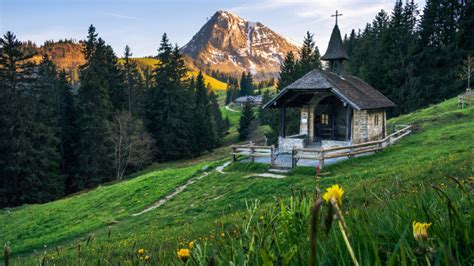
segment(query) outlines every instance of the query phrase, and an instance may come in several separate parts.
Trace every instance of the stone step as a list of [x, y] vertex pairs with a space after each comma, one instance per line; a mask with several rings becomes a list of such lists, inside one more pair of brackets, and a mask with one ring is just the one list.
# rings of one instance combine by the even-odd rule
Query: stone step
[[290, 172], [291, 169], [277, 168], [273, 168], [269, 169], [269, 172], [274, 173], [284, 173], [282, 174]]

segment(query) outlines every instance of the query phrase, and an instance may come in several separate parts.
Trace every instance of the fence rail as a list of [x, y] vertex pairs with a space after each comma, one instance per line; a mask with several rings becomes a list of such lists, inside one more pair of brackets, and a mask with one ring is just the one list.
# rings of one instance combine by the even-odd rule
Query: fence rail
[[[391, 134], [380, 140], [356, 144], [348, 146], [344, 146], [325, 148], [306, 148], [294, 149], [291, 153], [291, 167], [293, 168], [297, 166], [299, 160], [318, 160], [320, 167], [324, 167], [324, 161], [327, 159], [346, 157], [350, 158], [360, 154], [380, 151], [395, 143], [412, 132], [412, 126], [408, 125], [398, 125], [403, 128]], [[256, 157], [269, 157], [273, 167], [276, 167], [276, 160], [279, 155], [274, 146], [260, 146], [254, 145], [252, 142], [245, 145], [235, 145], [231, 146], [232, 151], [233, 161], [237, 160], [239, 156], [243, 156], [250, 157], [251, 162], [254, 162]]]

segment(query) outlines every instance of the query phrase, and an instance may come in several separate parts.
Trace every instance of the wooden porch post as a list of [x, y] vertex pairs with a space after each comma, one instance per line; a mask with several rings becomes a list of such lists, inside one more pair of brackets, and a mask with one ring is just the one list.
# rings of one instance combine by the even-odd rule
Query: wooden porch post
[[286, 121], [286, 107], [281, 107], [283, 108], [280, 108], [280, 128], [279, 136], [283, 138], [285, 137]]
[[348, 104], [347, 106], [346, 115], [346, 141], [349, 141], [351, 137], [351, 125], [352, 121], [351, 116], [351, 108]]

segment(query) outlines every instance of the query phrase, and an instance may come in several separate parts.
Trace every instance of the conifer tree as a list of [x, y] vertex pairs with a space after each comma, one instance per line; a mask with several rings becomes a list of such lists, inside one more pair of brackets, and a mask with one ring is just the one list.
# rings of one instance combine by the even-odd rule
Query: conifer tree
[[227, 132], [229, 128], [228, 129], [228, 125], [226, 125], [221, 113], [219, 105], [217, 100], [217, 96], [211, 89], [209, 92], [210, 108], [212, 117], [215, 122], [217, 133], [216, 132], [217, 137], [215, 141], [215, 145], [213, 146], [218, 147], [216, 146], [220, 145], [221, 141], [224, 136], [225, 132]]
[[296, 75], [293, 75], [293, 77], [297, 77], [295, 80], [303, 76], [309, 72], [314, 69], [321, 69], [320, 53], [313, 39], [314, 35], [308, 31], [304, 39], [303, 44], [299, 52], [299, 59], [296, 65]]
[[295, 78], [296, 66], [296, 60], [293, 53], [291, 51], [286, 54], [283, 64], [280, 66], [279, 81], [278, 79], [277, 90], [279, 91], [283, 90], [283, 89], [297, 79]]
[[33, 54], [26, 54], [22, 51], [21, 44], [13, 33], [7, 32], [0, 40], [0, 106], [0, 207], [10, 206], [25, 203], [43, 202], [62, 195], [62, 181], [59, 172], [59, 160], [57, 132], [57, 121], [53, 111], [53, 95], [55, 83], [55, 68], [48, 59], [43, 60], [36, 72], [30, 60]]
[[[96, 39], [95, 29], [92, 25], [89, 29], [89, 37], [86, 41], [86, 47], [85, 52], [88, 59], [85, 65], [81, 67], [80, 84], [78, 91], [78, 123], [80, 138], [78, 145], [78, 164], [80, 165], [73, 186], [76, 189], [82, 189], [87, 187], [91, 187], [112, 179], [112, 145], [109, 139], [109, 134], [106, 124], [111, 118], [113, 110], [113, 105], [111, 99], [111, 86], [114, 83], [108, 82], [115, 77], [108, 76], [116, 73], [110, 73], [107, 60], [111, 58], [107, 47], [101, 38]], [[89, 55], [88, 51], [93, 51]]]
[[137, 65], [135, 61], [131, 59], [132, 54], [130, 47], [126, 45], [123, 58], [124, 62], [123, 66], [124, 84], [125, 90], [127, 97], [127, 108], [128, 112], [138, 117], [143, 117], [144, 115], [145, 101], [146, 97], [144, 88], [145, 86], [143, 78], [140, 73]]
[[233, 80], [228, 80], [227, 84], [226, 95], [225, 104], [227, 105], [234, 101], [239, 95], [239, 90], [237, 81]]
[[76, 150], [79, 139], [77, 132], [78, 129], [77, 124], [77, 112], [75, 100], [71, 87], [68, 82], [65, 71], [62, 71], [59, 75], [56, 86], [57, 94], [57, 101], [56, 110], [59, 121], [59, 136], [60, 142], [59, 147], [59, 151], [61, 155], [61, 171], [64, 176], [65, 174], [65, 190], [66, 194], [74, 192], [74, 185], [75, 173], [80, 166], [81, 165], [77, 165], [77, 154]]
[[213, 118], [211, 114], [211, 109], [209, 97], [206, 89], [202, 72], [199, 73], [196, 79], [195, 98], [193, 123], [194, 133], [196, 137], [196, 155], [204, 151], [210, 151], [214, 148], [217, 141], [217, 135], [215, 120], [213, 124]]
[[191, 110], [192, 104], [189, 100], [191, 96], [182, 81], [186, 78], [187, 72], [182, 56], [177, 47], [173, 48], [170, 44], [166, 34], [164, 34], [161, 41], [158, 57], [159, 61], [153, 73], [153, 81], [154, 85], [148, 98], [146, 114], [147, 120], [147, 126], [150, 132], [154, 137], [156, 145], [156, 158], [161, 161], [176, 159], [191, 156], [193, 150], [192, 143], [193, 136]]
[[251, 106], [249, 104], [245, 104], [243, 109], [242, 112], [239, 122], [239, 126], [238, 130], [239, 134], [239, 140], [245, 140], [249, 138], [253, 132], [254, 128], [254, 122], [255, 120], [254, 113]]
[[250, 91], [248, 82], [246, 73], [243, 71], [240, 80], [240, 87], [239, 96], [246, 96], [251, 94]]

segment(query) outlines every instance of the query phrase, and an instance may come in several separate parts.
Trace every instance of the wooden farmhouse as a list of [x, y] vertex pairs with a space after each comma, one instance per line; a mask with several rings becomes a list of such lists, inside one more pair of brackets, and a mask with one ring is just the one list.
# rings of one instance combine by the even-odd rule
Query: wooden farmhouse
[[[343, 62], [350, 59], [343, 47], [340, 31], [336, 23], [332, 32], [327, 50], [321, 59], [328, 62], [328, 70], [314, 69], [282, 90], [270, 101], [263, 108], [276, 108], [280, 109], [279, 149], [284, 151], [311, 146], [321, 147], [343, 146], [381, 139], [386, 136], [386, 110], [396, 105], [377, 90], [357, 77], [343, 74], [342, 70]], [[286, 108], [301, 108], [299, 135], [285, 136], [285, 126]]]

